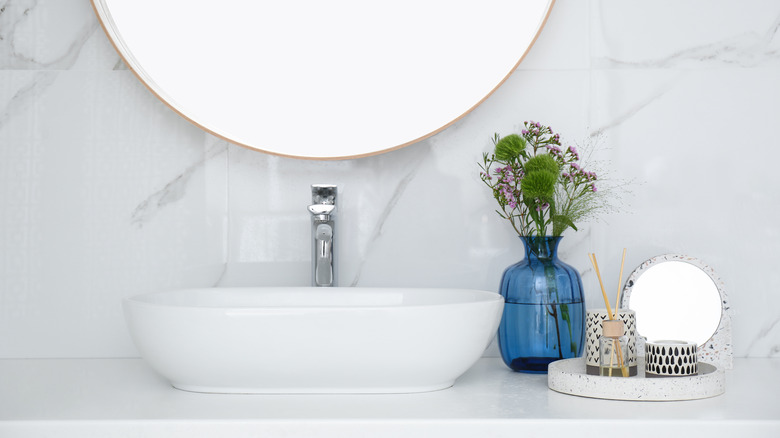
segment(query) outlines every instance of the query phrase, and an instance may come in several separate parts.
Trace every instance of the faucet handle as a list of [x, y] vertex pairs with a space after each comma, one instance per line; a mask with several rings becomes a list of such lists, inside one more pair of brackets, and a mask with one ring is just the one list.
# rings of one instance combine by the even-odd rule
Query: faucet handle
[[308, 210], [314, 215], [320, 216], [321, 215], [329, 215], [336, 209], [336, 205], [316, 204], [308, 206]]
[[314, 184], [311, 186], [312, 196], [312, 204], [319, 204], [334, 205], [336, 204], [337, 190], [337, 186], [329, 184]]

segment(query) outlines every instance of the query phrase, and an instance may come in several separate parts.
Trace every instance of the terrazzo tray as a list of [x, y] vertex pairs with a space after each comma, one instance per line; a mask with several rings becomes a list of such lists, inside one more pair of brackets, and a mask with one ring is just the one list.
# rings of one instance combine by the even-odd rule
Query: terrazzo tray
[[639, 358], [637, 375], [629, 378], [605, 377], [586, 374], [584, 358], [563, 359], [549, 364], [548, 370], [548, 388], [561, 393], [586, 397], [617, 400], [648, 401], [667, 401], [700, 399], [716, 396], [725, 393], [725, 374], [723, 369], [708, 363], [698, 362], [699, 371], [697, 375], [684, 377], [658, 377], [646, 378], [644, 371], [644, 358]]

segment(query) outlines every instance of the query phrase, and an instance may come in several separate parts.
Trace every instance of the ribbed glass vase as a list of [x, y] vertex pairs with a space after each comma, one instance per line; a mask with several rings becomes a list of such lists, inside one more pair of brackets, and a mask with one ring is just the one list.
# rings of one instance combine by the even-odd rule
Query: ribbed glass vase
[[504, 312], [498, 331], [499, 346], [503, 360], [512, 370], [531, 373], [546, 373], [549, 363], [560, 359], [577, 357], [582, 354], [585, 336], [585, 307], [581, 277], [573, 267], [558, 259], [557, 250], [562, 237], [535, 236], [521, 237], [525, 251], [525, 258], [505, 270], [502, 278], [500, 291], [505, 300]]

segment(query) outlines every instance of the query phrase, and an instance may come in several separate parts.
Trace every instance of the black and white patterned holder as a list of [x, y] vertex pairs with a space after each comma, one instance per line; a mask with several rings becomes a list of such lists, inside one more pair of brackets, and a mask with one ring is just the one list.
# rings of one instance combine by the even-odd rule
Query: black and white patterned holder
[[[608, 318], [608, 314], [606, 309], [591, 309], [586, 311], [586, 336], [585, 353], [586, 373], [590, 375], [599, 375], [599, 339], [602, 335], [602, 322]], [[624, 333], [628, 338], [628, 357], [629, 375], [633, 376], [637, 375], [637, 367], [636, 326], [635, 311], [628, 309], [618, 309], [617, 318], [624, 322]]]
[[697, 345], [693, 342], [664, 340], [662, 341], [654, 341], [645, 343], [645, 371], [646, 377], [675, 377], [696, 375], [698, 373], [697, 350]]

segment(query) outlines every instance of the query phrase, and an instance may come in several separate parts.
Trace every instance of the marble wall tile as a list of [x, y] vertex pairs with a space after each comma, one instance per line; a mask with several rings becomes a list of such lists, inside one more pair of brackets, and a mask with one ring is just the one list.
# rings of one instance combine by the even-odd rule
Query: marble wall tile
[[[634, 179], [631, 214], [614, 215], [593, 234], [603, 237], [595, 246], [626, 245], [631, 249], [629, 258], [632, 268], [654, 254], [671, 253], [693, 254], [711, 265], [724, 279], [734, 315], [734, 351], [736, 356], [777, 356], [780, 352], [780, 321], [775, 310], [780, 304], [780, 299], [772, 291], [780, 282], [780, 277], [772, 267], [777, 260], [780, 197], [774, 189], [774, 164], [780, 157], [778, 150], [780, 99], [778, 55], [780, 8], [776, 2], [686, 2], [662, 3], [601, 1], [593, 4], [593, 62], [591, 111], [596, 132], [602, 132], [609, 145], [608, 155], [620, 177]], [[619, 251], [613, 250], [608, 262], [608, 277], [617, 275]]]
[[[654, 254], [669, 252], [695, 255], [710, 264], [723, 276], [735, 310], [734, 341], [736, 355], [748, 354], [760, 327], [775, 326], [780, 298], [768, 291], [780, 282], [780, 275], [768, 266], [777, 258], [775, 248], [779, 245], [780, 197], [774, 187], [774, 164], [780, 157], [776, 144], [780, 128], [765, 118], [780, 116], [780, 87], [770, 78], [777, 77], [778, 69], [720, 69], [648, 74], [643, 71], [607, 70], [594, 75], [594, 90], [603, 91], [593, 105], [600, 106], [606, 136], [612, 149], [611, 159], [622, 178], [635, 178], [631, 214], [615, 215], [602, 230], [614, 243], [605, 241], [604, 245], [625, 245], [632, 249], [631, 267]], [[608, 275], [616, 275], [619, 252], [613, 249]], [[744, 313], [755, 299], [764, 304]], [[762, 355], [775, 354], [765, 350]]]
[[591, 14], [591, 28], [593, 68], [676, 68], [680, 69], [745, 68], [772, 65], [776, 66], [780, 60], [778, 28], [780, 24], [780, 4], [771, 0], [754, 0], [743, 2], [697, 0], [677, 1], [669, 0], [657, 1], [635, 0], [593, 0]]
[[[576, 71], [558, 71], [544, 74], [534, 71], [518, 71], [495, 95], [453, 127], [430, 139], [428, 154], [422, 158], [419, 170], [408, 183], [407, 189], [397, 201], [384, 223], [382, 238], [374, 241], [375, 247], [363, 267], [363, 279], [371, 285], [391, 284], [409, 286], [414, 285], [460, 287], [497, 290], [500, 274], [507, 265], [521, 259], [522, 246], [507, 224], [495, 213], [491, 192], [479, 181], [477, 163], [481, 161], [483, 152], [491, 151], [493, 134], [507, 135], [522, 130], [522, 121], [529, 113], [547, 119], [557, 129], [582, 129], [582, 109], [587, 101], [587, 74]], [[566, 106], [543, 109], [540, 104], [550, 93], [571, 104]], [[512, 98], [521, 95], [523, 99]]]
[[310, 281], [310, 216], [306, 208], [311, 202], [310, 185], [314, 183], [331, 183], [340, 185], [338, 212], [339, 254], [341, 284], [358, 285], [363, 258], [371, 251], [371, 243], [381, 235], [386, 220], [398, 198], [404, 193], [410, 179], [418, 172], [428, 148], [424, 141], [413, 148], [406, 148], [397, 152], [358, 160], [316, 162], [271, 156], [236, 147], [230, 149], [230, 239], [229, 250], [231, 263], [257, 263], [274, 264], [277, 274], [282, 265], [294, 270], [294, 278], [281, 278], [281, 284], [309, 285]]
[[493, 211], [493, 200], [478, 178], [477, 164], [495, 132], [505, 135], [520, 129], [523, 120], [534, 119], [550, 124], [570, 143], [600, 145], [595, 156], [609, 172], [612, 184], [633, 180], [617, 211], [563, 239], [561, 257], [582, 272], [589, 306], [599, 306], [601, 293], [585, 254], [596, 252], [613, 291], [617, 285], [620, 251], [628, 246], [627, 271], [653, 255], [686, 252], [710, 263], [723, 279], [732, 304], [735, 356], [780, 356], [780, 325], [776, 270], [780, 207], [772, 169], [778, 158], [780, 7], [776, 1], [671, 1], [557, 0], [546, 27], [521, 67], [481, 106], [438, 135], [401, 150], [357, 160], [317, 162], [271, 156], [229, 144], [202, 132], [159, 102], [127, 70], [103, 34], [87, 0], [10, 0], [0, 5], [0, 316], [0, 357], [135, 356], [122, 319], [120, 301], [127, 295], [172, 287], [223, 285], [309, 285], [309, 184], [339, 184], [340, 281], [343, 286], [447, 286], [497, 290], [501, 270], [520, 259], [521, 243]]
[[544, 28], [518, 68], [522, 70], [534, 70], [589, 69], [591, 61], [590, 24], [589, 1], [575, 0], [556, 0]]
[[144, 88], [129, 71], [112, 71], [119, 59], [100, 30], [88, 0], [45, 2], [9, 1], [0, 6], [0, 140], [0, 357], [95, 357], [136, 355], [124, 325], [120, 299], [133, 294], [172, 287], [214, 285], [223, 270], [226, 202], [226, 143], [217, 141], [178, 117]]
[[3, 2], [0, 8], [0, 69], [37, 70], [87, 70], [106, 68], [107, 64], [116, 54], [108, 54], [105, 49], [110, 47], [98, 24], [89, 1], [79, 0], [11, 0]]

